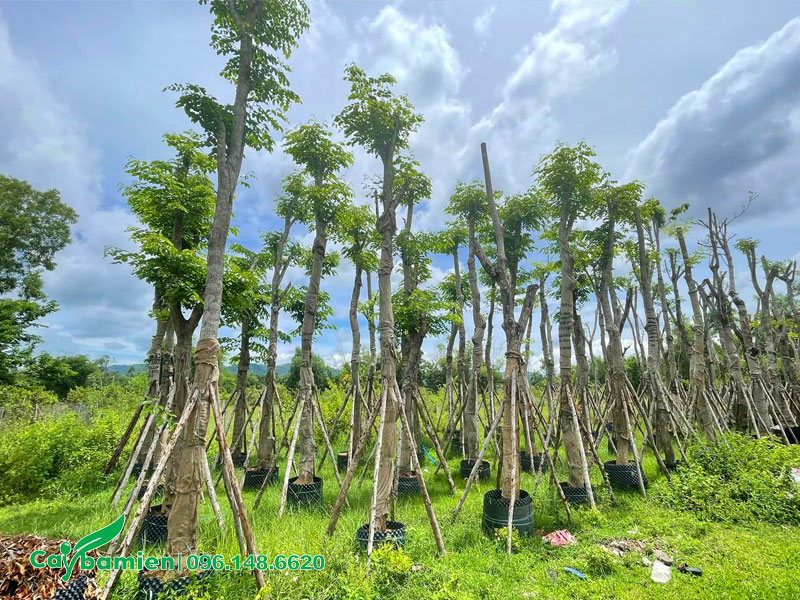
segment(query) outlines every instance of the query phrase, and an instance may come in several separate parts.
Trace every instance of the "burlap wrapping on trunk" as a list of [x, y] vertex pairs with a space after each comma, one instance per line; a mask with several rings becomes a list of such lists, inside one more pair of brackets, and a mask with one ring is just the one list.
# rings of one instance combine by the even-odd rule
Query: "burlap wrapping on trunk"
[[176, 483], [176, 498], [169, 515], [168, 524], [169, 537], [167, 547], [167, 553], [173, 555], [195, 551], [199, 508], [204, 478], [203, 462], [205, 458], [206, 433], [211, 394], [216, 392], [219, 377], [218, 360], [220, 347], [218, 341], [212, 337], [199, 340], [195, 354], [196, 371], [194, 388], [200, 391], [199, 401], [195, 409], [195, 416], [189, 419], [184, 432], [185, 442], [180, 458]]
[[396, 422], [398, 418], [398, 411], [397, 400], [390, 389], [384, 398], [387, 403], [385, 415], [384, 434], [382, 445], [377, 490], [376, 514], [379, 520], [389, 513], [389, 500], [391, 495], [394, 479], [393, 461], [397, 443], [397, 437]]

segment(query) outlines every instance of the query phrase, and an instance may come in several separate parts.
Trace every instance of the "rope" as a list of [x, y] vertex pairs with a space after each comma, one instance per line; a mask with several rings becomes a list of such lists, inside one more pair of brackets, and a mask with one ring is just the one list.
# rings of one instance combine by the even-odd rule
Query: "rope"
[[423, 444], [422, 443], [422, 448], [425, 455], [434, 465], [438, 466], [439, 464], [437, 460], [433, 458], [433, 457], [429, 451], [429, 449]]

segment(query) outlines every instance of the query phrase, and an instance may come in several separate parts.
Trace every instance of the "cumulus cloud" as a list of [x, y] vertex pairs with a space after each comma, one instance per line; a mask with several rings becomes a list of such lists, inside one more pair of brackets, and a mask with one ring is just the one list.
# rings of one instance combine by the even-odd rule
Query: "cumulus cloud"
[[[411, 17], [394, 6], [384, 6], [373, 19], [363, 19], [355, 26], [358, 40], [350, 51], [355, 60], [372, 74], [388, 72], [396, 77], [398, 92], [407, 94], [414, 105], [425, 116], [425, 121], [411, 140], [411, 149], [423, 170], [432, 180], [434, 193], [428, 205], [420, 207], [419, 212], [433, 212], [440, 215], [452, 187], [457, 158], [463, 144], [463, 135], [470, 125], [471, 106], [461, 98], [461, 86], [468, 72], [452, 43], [451, 34], [445, 26], [424, 16]], [[442, 225], [423, 219], [416, 219], [417, 224], [424, 228]]]
[[0, 15], [0, 119], [4, 124], [4, 134], [0, 140], [0, 160], [4, 174], [26, 180], [38, 189], [58, 189], [66, 203], [76, 209], [81, 217], [72, 232], [73, 243], [56, 256], [57, 270], [45, 274], [46, 293], [60, 303], [60, 310], [44, 320], [48, 328], [37, 331], [46, 340], [42, 348], [56, 353], [125, 354], [140, 357], [147, 337], [149, 299], [147, 286], [138, 281], [123, 267], [112, 265], [102, 257], [105, 244], [123, 245], [128, 239], [125, 230], [132, 222], [132, 216], [122, 209], [103, 207], [101, 203], [102, 185], [99, 165], [100, 155], [88, 142], [83, 125], [49, 83], [37, 63], [17, 54], [12, 47], [7, 25]]
[[[651, 190], [669, 205], [690, 202], [694, 211], [703, 211], [709, 205], [728, 215], [741, 205], [749, 190], [757, 191], [761, 197], [746, 214], [747, 218], [797, 208], [800, 185], [795, 175], [800, 167], [800, 27], [800, 18], [795, 18], [762, 42], [740, 50], [697, 89], [682, 96], [652, 130], [630, 153], [628, 176], [641, 178], [650, 186]], [[800, 215], [794, 210], [794, 224]]]
[[517, 55], [515, 68], [505, 81], [501, 98], [494, 108], [473, 125], [465, 149], [468, 153], [465, 163], [471, 172], [478, 172], [478, 154], [474, 149], [480, 141], [487, 141], [496, 169], [500, 186], [525, 187], [533, 164], [540, 154], [551, 147], [558, 134], [559, 128], [553, 107], [555, 101], [566, 96], [575, 94], [616, 65], [617, 52], [607, 39], [613, 26], [629, 5], [628, 0], [605, 0], [594, 2], [582, 2], [578, 0], [552, 0], [551, 11], [556, 17], [556, 23], [551, 29], [535, 34], [530, 42]]

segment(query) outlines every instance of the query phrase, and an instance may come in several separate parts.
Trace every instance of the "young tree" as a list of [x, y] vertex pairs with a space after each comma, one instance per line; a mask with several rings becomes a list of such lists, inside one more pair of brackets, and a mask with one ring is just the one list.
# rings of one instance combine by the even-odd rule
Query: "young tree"
[[[176, 152], [174, 159], [149, 161], [130, 159], [125, 170], [134, 180], [122, 188], [122, 193], [141, 225], [131, 229], [131, 238], [139, 248], [132, 253], [118, 248], [107, 248], [106, 253], [117, 263], [129, 263], [136, 276], [152, 284], [155, 291], [154, 314], [157, 324], [149, 352], [149, 397], [166, 401], [167, 394], [159, 394], [159, 366], [163, 375], [173, 374], [176, 387], [173, 404], [173, 413], [178, 419], [186, 403], [191, 369], [192, 337], [202, 315], [202, 305], [198, 300], [203, 290], [206, 264], [204, 252], [207, 244], [207, 232], [212, 219], [215, 191], [209, 175], [214, 167], [213, 159], [203, 152], [201, 138], [193, 132], [164, 135], [164, 142]], [[175, 494], [177, 462], [170, 459], [167, 470], [165, 497], [161, 507], [168, 512]], [[149, 448], [154, 430], [151, 426], [142, 448]], [[173, 356], [173, 336], [178, 337]], [[183, 310], [190, 310], [190, 315], [185, 318]], [[140, 464], [144, 457], [140, 454], [136, 461]]]
[[313, 219], [314, 241], [312, 247], [312, 259], [300, 335], [302, 358], [297, 400], [299, 404], [300, 434], [300, 457], [296, 485], [312, 483], [315, 477], [315, 458], [314, 423], [313, 418], [315, 389], [312, 368], [312, 343], [316, 325], [320, 282], [322, 277], [328, 236], [338, 232], [338, 222], [341, 212], [348, 206], [352, 193], [348, 185], [337, 177], [336, 173], [352, 163], [352, 155], [338, 144], [332, 141], [330, 132], [321, 124], [313, 122], [302, 126], [287, 134], [284, 144], [285, 150], [313, 181], [306, 193], [309, 204], [309, 220]]
[[391, 278], [393, 267], [393, 247], [396, 230], [396, 208], [403, 200], [405, 188], [398, 190], [394, 184], [396, 152], [408, 148], [410, 134], [421, 124], [422, 116], [416, 113], [405, 95], [397, 96], [392, 90], [395, 80], [391, 75], [385, 74], [378, 77], [368, 77], [364, 71], [355, 65], [346, 67], [345, 78], [351, 85], [348, 103], [335, 120], [350, 142], [364, 147], [369, 153], [380, 158], [383, 168], [381, 202], [383, 208], [376, 225], [381, 236], [380, 264], [378, 268], [379, 290], [379, 321], [381, 356], [381, 386], [383, 402], [383, 436], [380, 441], [379, 478], [374, 496], [375, 526], [377, 531], [385, 531], [393, 482], [393, 459], [397, 437], [397, 425], [399, 395], [396, 374], [397, 368], [392, 301]]
[[248, 281], [254, 285], [245, 287], [242, 293], [233, 298], [226, 298], [225, 302], [230, 305], [230, 325], [239, 325], [240, 331], [238, 339], [225, 340], [224, 346], [234, 349], [238, 346], [236, 384], [233, 396], [234, 406], [234, 415], [231, 452], [235, 454], [246, 454], [246, 437], [244, 431], [248, 408], [247, 389], [247, 377], [251, 360], [251, 349], [261, 347], [260, 340], [264, 338], [265, 330], [262, 323], [269, 306], [269, 295], [264, 282], [265, 273], [269, 264], [270, 252], [265, 247], [257, 253], [238, 244], [233, 244], [230, 249], [236, 253], [231, 259], [240, 271], [253, 275]]
[[[245, 146], [258, 150], [273, 148], [271, 129], [277, 128], [290, 104], [299, 99], [289, 87], [285, 62], [300, 36], [308, 27], [308, 9], [301, 0], [279, 0], [268, 2], [261, 0], [209, 0], [214, 20], [211, 45], [218, 53], [229, 57], [221, 75], [236, 86], [234, 104], [223, 104], [197, 84], [171, 86], [180, 96], [177, 104], [184, 109], [191, 120], [201, 125], [207, 136], [207, 142], [214, 148], [217, 167], [217, 186], [214, 219], [210, 227], [206, 278], [203, 299], [204, 313], [195, 360], [197, 365], [193, 385], [199, 401], [187, 420], [185, 445], [180, 454], [177, 497], [169, 516], [167, 552], [171, 554], [196, 550], [199, 503], [204, 479], [203, 466], [206, 434], [211, 406], [216, 400], [219, 377], [218, 361], [219, 345], [217, 338], [221, 317], [224, 259], [234, 196], [241, 169]], [[245, 511], [239, 494], [234, 488], [235, 502], [241, 514]], [[248, 538], [248, 548], [254, 550], [254, 542]]]
[[[706, 321], [703, 316], [698, 289], [693, 273], [693, 266], [697, 263], [697, 258], [689, 253], [685, 238], [688, 228], [685, 224], [675, 223], [672, 228], [678, 240], [683, 264], [683, 274], [688, 290], [693, 315], [692, 340], [690, 359], [689, 404], [697, 413], [700, 425], [708, 440], [713, 442], [716, 438], [716, 432], [715, 418], [710, 403], [705, 394], [706, 388]], [[672, 211], [671, 216], [673, 220], [689, 206], [684, 205]]]
[[348, 460], [352, 460], [361, 432], [362, 421], [361, 410], [365, 400], [360, 378], [361, 348], [361, 338], [358, 317], [358, 309], [364, 271], [370, 272], [376, 270], [378, 261], [376, 251], [379, 239], [375, 227], [375, 216], [369, 206], [352, 206], [341, 212], [340, 224], [344, 247], [342, 252], [353, 264], [355, 269], [353, 289], [349, 309], [349, 320], [351, 329], [352, 343], [350, 362], [351, 383], [347, 395], [352, 403], [350, 431], [348, 435]]
[[645, 230], [651, 231], [659, 223], [664, 223], [664, 209], [655, 198], [651, 198], [633, 209], [637, 235], [636, 255], [638, 259], [638, 269], [636, 273], [640, 284], [645, 312], [645, 326], [648, 342], [646, 369], [647, 390], [655, 407], [655, 434], [659, 448], [663, 454], [667, 465], [675, 464], [675, 459], [670, 430], [669, 401], [669, 392], [663, 382], [661, 372], [661, 335], [654, 303], [654, 295], [652, 291], [653, 271], [652, 266], [660, 262], [660, 257], [653, 247], [648, 247], [645, 237]]
[[[741, 238], [734, 245], [746, 256], [753, 286], [758, 298], [760, 310], [759, 319], [759, 327], [763, 349], [763, 356], [765, 360], [767, 381], [769, 385], [769, 390], [776, 402], [780, 402], [783, 397], [783, 388], [777, 364], [777, 354], [774, 336], [770, 306], [774, 283], [779, 273], [778, 265], [767, 261], [765, 257], [761, 256], [761, 262], [764, 273], [764, 282], [763, 287], [758, 280], [756, 251], [759, 241], [749, 238]], [[785, 411], [785, 407], [779, 405], [781, 411]]]
[[[483, 365], [483, 339], [486, 323], [481, 313], [481, 302], [477, 271], [475, 263], [475, 246], [478, 228], [486, 226], [488, 209], [485, 192], [477, 180], [469, 184], [458, 182], [454, 193], [451, 197], [446, 212], [465, 220], [467, 225], [466, 240], [468, 247], [467, 263], [473, 322], [471, 374], [464, 412], [464, 426], [462, 430], [463, 449], [467, 459], [476, 459], [478, 454], [478, 388], [481, 369]], [[454, 243], [454, 269], [458, 262], [458, 245]], [[463, 233], [456, 230], [453, 234], [454, 242], [461, 239]]]
[[630, 411], [628, 385], [621, 339], [621, 335], [630, 305], [630, 296], [624, 308], [619, 300], [613, 280], [613, 262], [617, 249], [618, 226], [630, 223], [633, 211], [640, 198], [642, 186], [636, 182], [618, 186], [607, 180], [598, 190], [600, 200], [604, 205], [604, 221], [594, 234], [601, 246], [600, 259], [600, 268], [601, 272], [598, 297], [603, 312], [604, 322], [608, 336], [608, 345], [606, 355], [606, 373], [613, 410], [614, 433], [617, 438], [616, 459], [618, 465], [628, 465], [628, 445], [632, 432], [627, 431]]
[[269, 319], [264, 398], [264, 403], [259, 426], [259, 437], [257, 451], [259, 469], [267, 469], [273, 462], [275, 447], [274, 424], [274, 406], [277, 390], [276, 368], [277, 364], [277, 344], [282, 336], [285, 342], [292, 339], [279, 331], [279, 321], [280, 311], [292, 287], [290, 283], [283, 289], [283, 280], [289, 267], [300, 264], [303, 254], [301, 245], [289, 239], [292, 227], [299, 221], [306, 221], [308, 208], [304, 197], [305, 189], [302, 173], [296, 172], [283, 179], [284, 194], [276, 200], [275, 212], [283, 219], [283, 230], [263, 233], [264, 251], [268, 253], [267, 262], [271, 265], [272, 274], [268, 292], [269, 296]]
[[571, 341], [574, 316], [574, 293], [576, 286], [574, 259], [570, 245], [570, 236], [576, 221], [589, 215], [594, 209], [593, 190], [600, 180], [601, 166], [592, 160], [595, 155], [594, 150], [583, 141], [574, 147], [558, 144], [553, 152], [543, 158], [535, 171], [539, 187], [550, 207], [551, 212], [558, 224], [558, 245], [561, 268], [560, 276], [561, 280], [559, 319], [559, 360], [560, 380], [559, 403], [560, 424], [564, 442], [569, 470], [568, 483], [571, 487], [583, 487], [585, 483], [583, 468], [585, 458], [576, 419], [572, 409], [572, 356]]
[[541, 226], [544, 217], [538, 197], [532, 193], [511, 197], [498, 209], [492, 184], [485, 142], [481, 147], [485, 181], [485, 194], [494, 231], [496, 260], [492, 261], [479, 241], [473, 236], [470, 242], [481, 264], [496, 283], [500, 293], [504, 331], [506, 338], [506, 360], [504, 378], [502, 441], [502, 497], [513, 500], [518, 497], [520, 476], [517, 438], [519, 434], [519, 410], [526, 401], [525, 394], [527, 378], [524, 359], [521, 353], [522, 336], [526, 330], [537, 288], [537, 284], [531, 284], [527, 287], [518, 318], [515, 311], [519, 262], [530, 239], [528, 231]]
[[397, 249], [400, 256], [403, 279], [403, 288], [394, 294], [393, 301], [395, 324], [401, 339], [401, 361], [403, 378], [401, 388], [405, 410], [414, 440], [404, 432], [401, 436], [400, 453], [398, 459], [398, 468], [402, 477], [412, 476], [413, 471], [411, 453], [417, 451], [420, 433], [416, 402], [419, 368], [422, 355], [421, 346], [428, 332], [438, 334], [439, 319], [435, 316], [439, 308], [435, 290], [420, 290], [420, 286], [430, 277], [431, 254], [438, 240], [436, 235], [412, 232], [413, 211], [415, 204], [430, 197], [432, 189], [430, 179], [417, 170], [418, 164], [412, 161], [397, 160], [394, 184], [397, 190], [405, 189], [404, 202], [407, 209], [403, 229], [397, 237]]

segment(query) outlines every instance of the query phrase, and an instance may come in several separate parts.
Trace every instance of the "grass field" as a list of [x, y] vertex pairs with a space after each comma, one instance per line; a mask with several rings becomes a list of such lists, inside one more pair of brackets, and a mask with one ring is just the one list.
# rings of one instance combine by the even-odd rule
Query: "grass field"
[[[267, 575], [269, 595], [276, 599], [326, 598], [347, 599], [393, 598], [408, 599], [631, 598], [800, 598], [800, 572], [797, 568], [800, 551], [800, 527], [762, 524], [735, 526], [699, 520], [692, 513], [663, 508], [655, 498], [664, 481], [649, 453], [644, 464], [651, 498], [646, 502], [636, 492], [618, 492], [616, 505], [612, 506], [595, 468], [593, 479], [599, 497], [598, 510], [574, 509], [574, 521], [570, 526], [551, 483], [543, 478], [534, 500], [536, 527], [544, 532], [567, 527], [577, 539], [577, 545], [556, 548], [542, 543], [539, 535], [519, 540], [513, 555], [506, 555], [503, 544], [481, 532], [482, 495], [491, 486], [474, 487], [455, 525], [449, 518], [459, 498], [450, 495], [443, 473], [434, 476], [431, 463], [425, 476], [444, 537], [448, 555], [439, 558], [421, 498], [399, 498], [395, 517], [407, 525], [406, 555], [380, 554], [367, 575], [364, 553], [358, 551], [354, 541], [355, 530], [367, 520], [371, 488], [369, 474], [360, 490], [354, 482], [350, 495], [351, 508], [343, 510], [335, 535], [328, 539], [324, 533], [338, 487], [328, 464], [321, 474], [325, 481], [323, 508], [289, 511], [278, 520], [280, 485], [269, 487], [258, 510], [251, 511], [256, 492], [245, 492], [259, 552], [273, 556], [277, 554], [324, 554], [326, 567], [321, 572], [273, 572]], [[39, 500], [0, 508], [0, 530], [5, 534], [28, 533], [76, 540], [119, 516], [110, 512], [110, 490], [70, 500]], [[649, 549], [660, 548], [681, 562], [704, 569], [700, 578], [673, 571], [672, 582], [662, 585], [650, 581], [650, 568], [642, 565], [642, 554], [630, 552], [620, 559], [606, 552], [600, 545], [623, 539], [643, 540]], [[200, 534], [201, 551], [232, 556], [239, 551], [221, 483], [218, 490], [229, 526], [220, 533], [208, 502], [202, 504]], [[234, 599], [256, 597], [255, 582], [248, 571], [220, 573], [206, 588], [204, 597]], [[135, 598], [136, 576], [130, 572], [124, 574], [112, 597], [121, 600]], [[458, 475], [458, 459], [449, 461], [460, 494], [464, 486]], [[562, 570], [570, 566], [588, 575], [584, 581]], [[524, 474], [522, 489], [532, 489], [534, 477]], [[164, 546], [152, 546], [146, 554], [162, 555]]]

